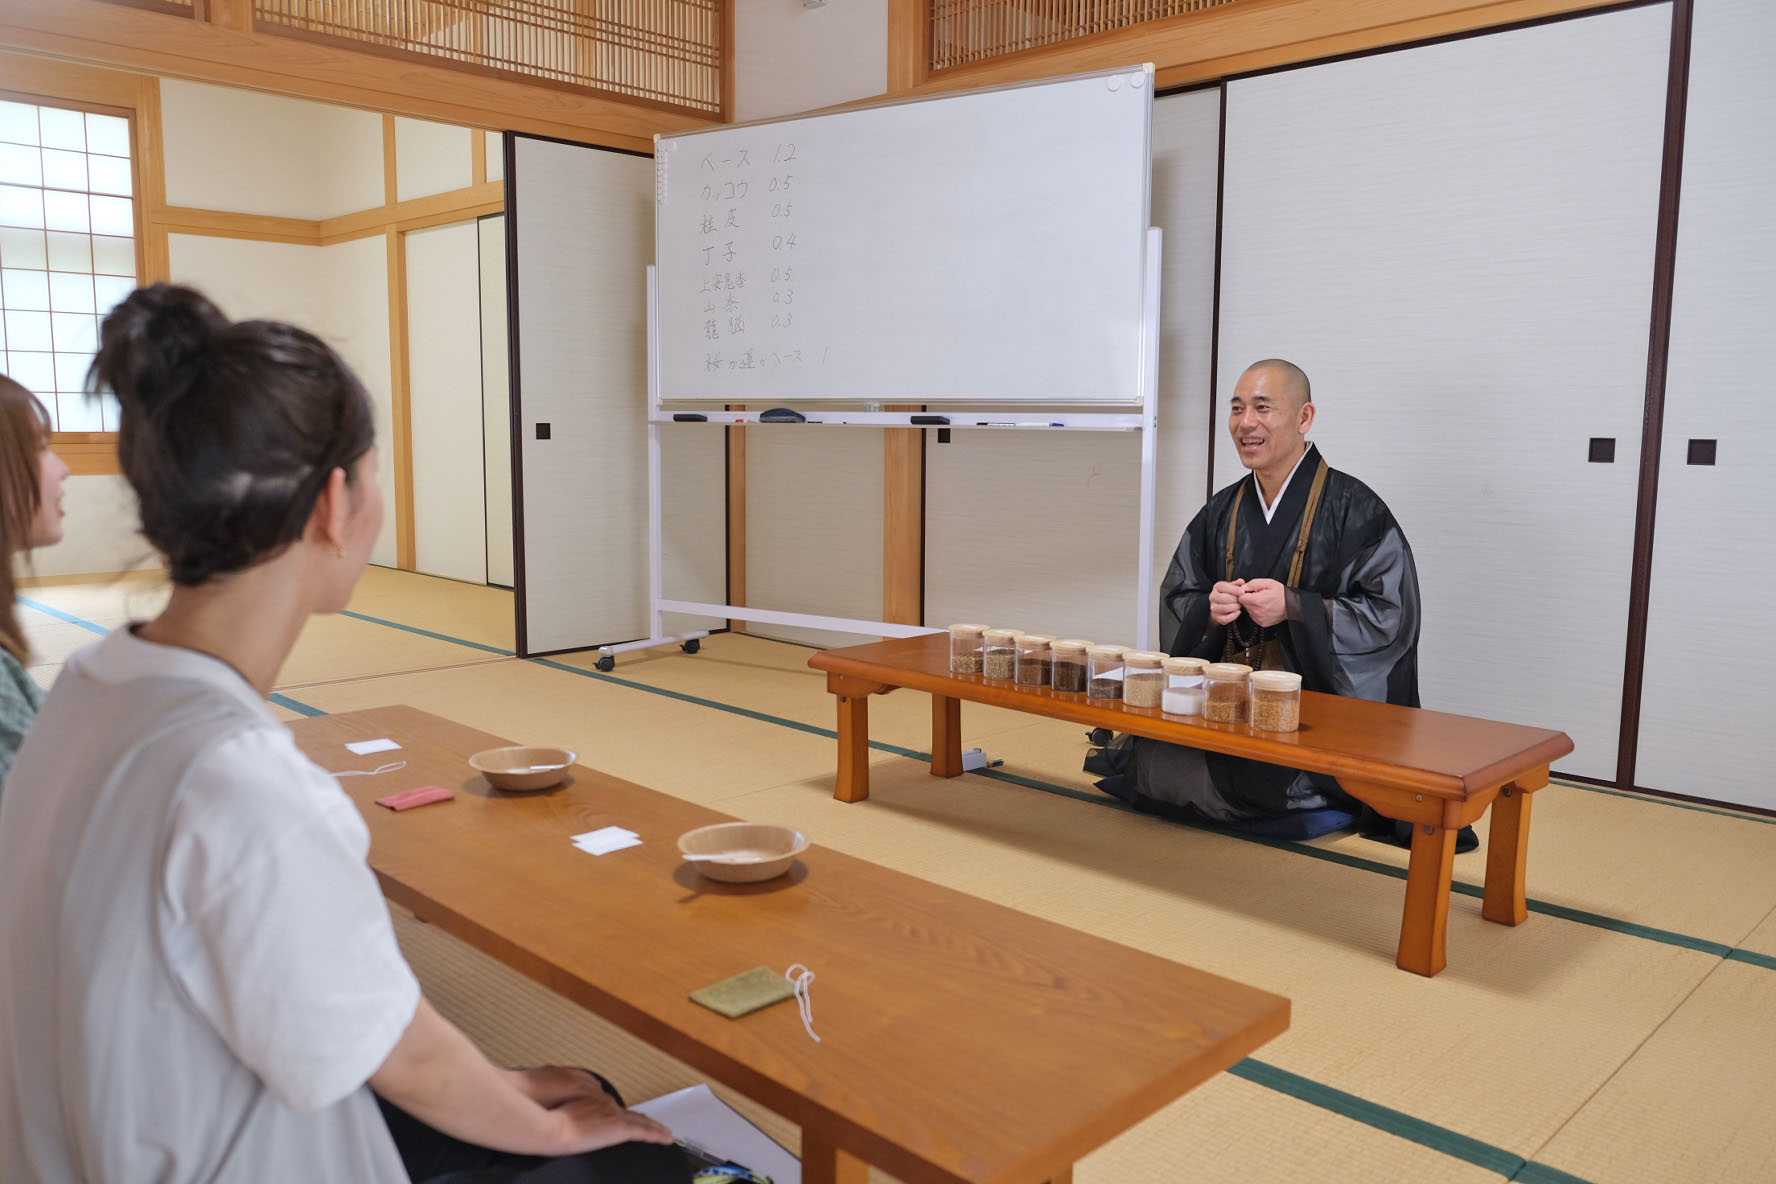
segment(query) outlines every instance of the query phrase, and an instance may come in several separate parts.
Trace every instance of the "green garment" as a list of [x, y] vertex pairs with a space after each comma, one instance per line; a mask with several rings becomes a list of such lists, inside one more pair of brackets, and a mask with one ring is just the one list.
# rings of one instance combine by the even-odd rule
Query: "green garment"
[[20, 663], [10, 652], [0, 647], [0, 784], [2, 784], [43, 700], [43, 692], [30, 677]]

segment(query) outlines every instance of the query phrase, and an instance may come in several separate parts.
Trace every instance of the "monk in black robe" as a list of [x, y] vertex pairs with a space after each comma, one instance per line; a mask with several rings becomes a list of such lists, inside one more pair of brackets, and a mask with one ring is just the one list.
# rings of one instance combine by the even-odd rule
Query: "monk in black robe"
[[[1307, 376], [1294, 364], [1271, 358], [1248, 367], [1236, 386], [1229, 405], [1229, 433], [1248, 476], [1218, 492], [1193, 519], [1178, 547], [1161, 588], [1160, 643], [1169, 653], [1298, 672], [1305, 689], [1419, 707], [1416, 648], [1420, 629], [1420, 590], [1410, 546], [1386, 504], [1361, 481], [1329, 467], [1307, 437], [1316, 413]], [[1100, 786], [1143, 810], [1282, 837], [1307, 837], [1362, 820], [1366, 831], [1392, 837], [1397, 829], [1351, 799], [1329, 776], [1127, 736], [1093, 767], [1117, 772]], [[1477, 843], [1469, 831], [1460, 849]]]

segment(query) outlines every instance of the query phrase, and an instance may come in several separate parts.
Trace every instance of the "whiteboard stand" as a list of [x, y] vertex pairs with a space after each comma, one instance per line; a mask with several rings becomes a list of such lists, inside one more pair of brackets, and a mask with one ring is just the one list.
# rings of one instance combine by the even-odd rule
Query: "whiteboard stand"
[[[660, 434], [662, 424], [693, 427], [757, 425], [757, 412], [707, 412], [705, 421], [682, 425], [660, 407], [656, 272], [652, 265], [647, 269], [648, 351], [649, 638], [599, 647], [598, 671], [614, 670], [616, 654], [675, 644], [694, 655], [709, 629], [666, 635], [663, 616], [669, 612], [854, 634], [904, 638], [941, 631], [930, 627], [668, 599], [663, 596], [663, 525]], [[1161, 230], [1152, 226], [1146, 231], [1139, 369], [1142, 400], [1138, 412], [1065, 413], [1066, 422], [1057, 424], [1050, 414], [965, 411], [951, 414], [951, 430], [1136, 431], [1141, 433], [1140, 491], [1135, 636], [1137, 649], [1152, 649], [1155, 628], [1152, 537], [1156, 514], [1157, 462], [1157, 412]], [[912, 422], [912, 413], [809, 411], [800, 429], [810, 425], [933, 428]]]

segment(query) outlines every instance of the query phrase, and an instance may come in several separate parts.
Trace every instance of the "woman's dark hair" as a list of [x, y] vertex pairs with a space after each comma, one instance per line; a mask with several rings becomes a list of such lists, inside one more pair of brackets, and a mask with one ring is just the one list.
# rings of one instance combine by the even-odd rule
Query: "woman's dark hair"
[[193, 586], [272, 558], [300, 538], [332, 470], [351, 468], [374, 444], [372, 409], [364, 387], [334, 351], [310, 332], [272, 321], [230, 322], [208, 299], [191, 288], [161, 283], [137, 290], [105, 317], [88, 386], [114, 392], [120, 403], [119, 464], [138, 498], [144, 536], [166, 557], [174, 585]]
[[30, 655], [15, 611], [14, 558], [29, 547], [32, 527], [41, 505], [41, 457], [50, 440], [51, 424], [47, 412], [31, 392], [10, 378], [0, 374], [0, 646], [23, 664]]

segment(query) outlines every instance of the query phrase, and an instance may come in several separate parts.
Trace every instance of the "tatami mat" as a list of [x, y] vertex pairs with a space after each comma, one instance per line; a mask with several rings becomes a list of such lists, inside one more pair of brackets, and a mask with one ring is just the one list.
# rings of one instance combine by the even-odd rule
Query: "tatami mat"
[[[826, 689], [826, 674], [807, 665], [816, 649], [739, 634], [718, 634], [702, 640], [700, 653], [692, 657], [671, 646], [619, 656], [614, 676], [675, 692], [732, 703], [738, 690], [743, 696], [745, 708], [828, 729], [836, 728], [837, 701]], [[931, 739], [931, 697], [923, 692], [902, 689], [869, 698], [870, 739], [928, 753]], [[1000, 732], [1029, 726], [1030, 715], [973, 703], [962, 704], [963, 733], [971, 747]], [[590, 671], [599, 656], [594, 652], [554, 656], [553, 661]]]
[[1776, 1096], [1776, 973], [1729, 960], [1720, 964], [1626, 1065], [1545, 1148], [1538, 1159], [1599, 1184], [1671, 1184], [1676, 1181], [1754, 1182], [1776, 1180], [1776, 1121], [1772, 1120], [1771, 1099]]
[[1776, 910], [1772, 911], [1749, 935], [1739, 943], [1741, 949], [1776, 958]]
[[1256, 1054], [1264, 1061], [1528, 1157], [1616, 1070], [1719, 960], [1548, 916], [1513, 929], [1481, 920], [1476, 902], [1458, 897], [1451, 907], [1449, 968], [1432, 980], [1404, 973], [1393, 965], [1405, 885], [1399, 880], [980, 778], [939, 781], [910, 759], [873, 767], [872, 800], [845, 806], [803, 785], [782, 786], [722, 803], [730, 813], [799, 825], [819, 842], [933, 881], [1288, 996], [1295, 1001], [1291, 1030]]
[[[1535, 912], [1516, 929], [1483, 922], [1474, 895], [1452, 897], [1448, 970], [1426, 980], [1393, 968], [1404, 889], [1405, 852], [1345, 835], [1319, 842], [1329, 858], [1145, 818], [1099, 800], [1080, 764], [1088, 746], [1082, 727], [1000, 710], [964, 708], [964, 743], [1005, 762], [996, 772], [1092, 796], [1086, 801], [985, 776], [933, 779], [926, 763], [878, 749], [871, 751], [872, 800], [848, 806], [832, 800], [834, 705], [805, 648], [742, 635], [711, 636], [696, 657], [671, 648], [621, 656], [612, 677], [592, 673], [593, 653], [528, 663], [486, 652], [510, 646], [510, 593], [372, 570], [346, 617], [315, 620], [283, 675], [281, 716], [407, 703], [519, 741], [569, 745], [592, 767], [740, 816], [793, 822], [833, 848], [1291, 997], [1293, 1028], [1255, 1054], [1253, 1073], [1210, 1082], [1086, 1159], [1076, 1178], [1094, 1184], [1188, 1181], [1484, 1181], [1544, 1163], [1593, 1184], [1776, 1179], [1776, 1140], [1758, 1103], [1776, 1091], [1776, 840], [1770, 822], [1554, 784], [1536, 796], [1529, 894], [1568, 915]], [[399, 930], [430, 995], [502, 1061], [589, 1060], [638, 1097], [687, 1084], [698, 1075], [428, 927], [402, 919]], [[104, 628], [147, 614], [158, 594], [152, 578], [33, 586], [23, 595]], [[873, 740], [922, 753], [930, 748], [929, 696], [903, 690], [871, 701]], [[80, 625], [25, 612], [41, 679], [96, 634]], [[735, 1103], [793, 1147], [795, 1129], [738, 1098]], [[1457, 880], [1480, 884], [1485, 852], [1457, 857]], [[1722, 961], [1722, 947], [1737, 945], [1751, 961]], [[1442, 1131], [1429, 1147], [1399, 1135]]]

